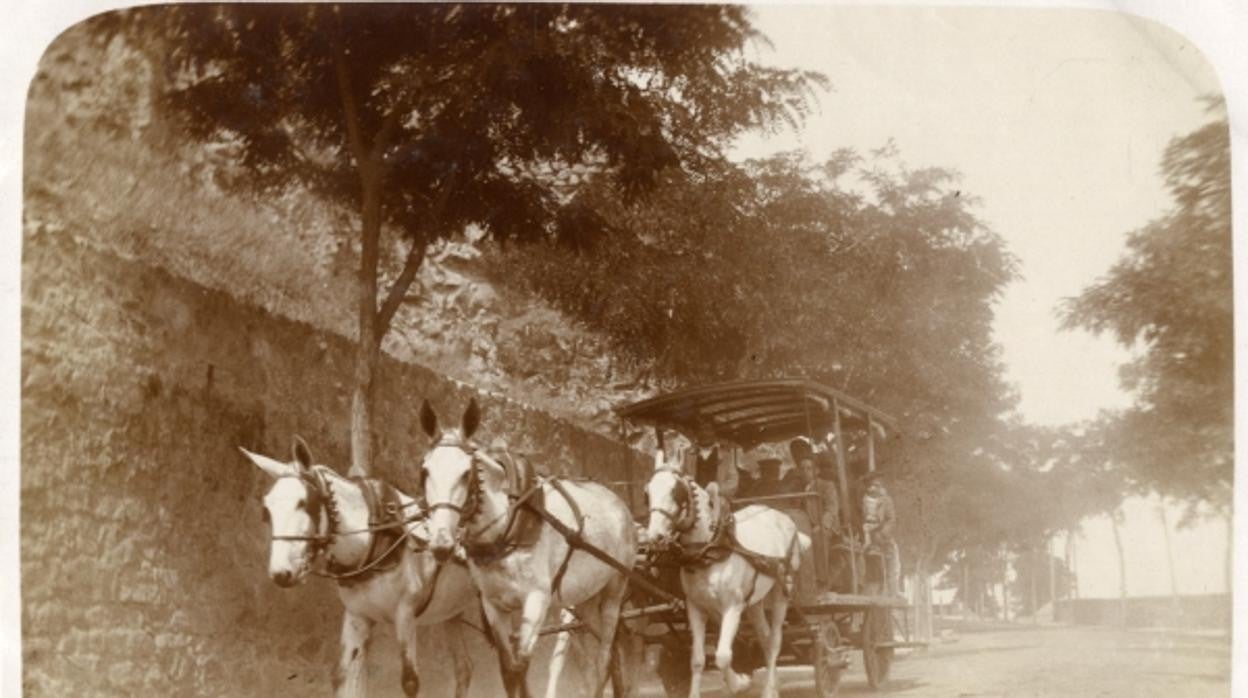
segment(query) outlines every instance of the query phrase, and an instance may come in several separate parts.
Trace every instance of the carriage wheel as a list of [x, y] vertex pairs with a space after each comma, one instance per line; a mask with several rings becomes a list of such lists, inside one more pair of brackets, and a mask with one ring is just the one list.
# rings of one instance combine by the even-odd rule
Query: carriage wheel
[[661, 647], [656, 670], [668, 698], [685, 698], [689, 695], [691, 680], [691, 655], [690, 648], [677, 641], [664, 642]]
[[841, 637], [835, 623], [830, 620], [822, 620], [814, 627], [811, 642], [811, 662], [814, 669], [815, 685], [815, 693], [818, 698], [833, 698], [837, 695], [842, 675], [849, 662], [841, 646]]
[[862, 627], [861, 641], [864, 660], [864, 667], [870, 687], [874, 689], [879, 688], [888, 678], [895, 649], [891, 647], [876, 647], [876, 643], [886, 643], [894, 640], [891, 609], [884, 607], [870, 607], [866, 612]]

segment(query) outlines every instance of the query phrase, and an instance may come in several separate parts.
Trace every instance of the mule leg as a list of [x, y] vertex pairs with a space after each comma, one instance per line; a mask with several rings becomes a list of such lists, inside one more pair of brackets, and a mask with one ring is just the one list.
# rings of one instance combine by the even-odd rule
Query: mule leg
[[362, 698], [367, 692], [366, 657], [373, 622], [365, 617], [356, 615], [345, 611], [341, 633], [340, 657], [333, 674], [333, 685], [336, 698]]
[[543, 623], [551, 601], [551, 595], [536, 590], [529, 593], [525, 598], [523, 606], [521, 619], [514, 638], [517, 659], [527, 664], [534, 651], [540, 634], [540, 630]]
[[527, 673], [531, 658], [540, 635], [540, 629], [550, 605], [551, 597], [540, 591], [532, 591], [525, 598], [518, 627], [508, 635], [507, 640], [512, 648], [510, 655], [512, 662], [511, 670], [513, 695], [529, 697], [527, 682]]
[[617, 575], [599, 594], [599, 636], [600, 648], [598, 654], [595, 696], [602, 696], [608, 679], [622, 604], [627, 593], [627, 579]]
[[[763, 603], [759, 603], [747, 608], [745, 613], [753, 628], [759, 645], [763, 648], [764, 656], [767, 661], [767, 674], [762, 694], [763, 698], [768, 698], [775, 695], [775, 682], [774, 665], [772, 661], [770, 638], [776, 629], [773, 624], [768, 622], [764, 608]], [[773, 623], [776, 617], [773, 613]]]
[[[763, 694], [764, 698], [778, 697], [778, 690], [776, 680], [776, 663], [782, 645], [783, 629], [789, 600], [782, 587], [778, 585], [771, 590], [774, 597], [770, 622], [770, 631], [766, 651], [767, 673], [766, 684]], [[762, 604], [758, 604], [761, 614]]]
[[705, 645], [706, 619], [704, 613], [694, 604], [687, 602], [686, 606], [688, 623], [692, 641], [690, 664], [691, 669], [689, 698], [700, 698], [700, 685], [705, 662]]
[[749, 682], [748, 678], [737, 674], [732, 669], [732, 645], [737, 633], [742, 613], [744, 609], [744, 602], [738, 602], [724, 610], [721, 622], [716, 655], [716, 665], [723, 675], [728, 693], [734, 695], [747, 687]]
[[414, 611], [409, 604], [401, 604], [395, 616], [395, 634], [399, 645], [401, 658], [401, 685], [405, 696], [412, 698], [418, 695], [420, 683], [419, 679], [417, 651], [418, 641], [418, 631]]
[[482, 608], [494, 640], [495, 649], [499, 659], [501, 677], [506, 695], [510, 698], [515, 698], [528, 695], [524, 679], [524, 669], [519, 667], [512, 640], [513, 632], [513, 624], [509, 614], [496, 608], [482, 598]]
[[472, 663], [465, 635], [465, 630], [458, 617], [440, 626], [446, 634], [454, 667], [454, 674], [456, 683], [455, 698], [466, 698], [472, 678]]
[[[558, 633], [554, 650], [552, 654], [549, 667], [546, 698], [557, 698], [558, 693], [557, 688], [558, 682], [562, 673], [571, 639], [571, 632], [565, 630]], [[575, 617], [568, 609], [562, 609], [560, 613], [560, 624], [567, 624], [575, 621]]]
[[613, 659], [609, 667], [613, 698], [632, 698], [635, 694], [636, 682], [635, 677], [639, 676], [640, 661], [645, 651], [644, 639], [632, 631], [623, 621], [617, 625], [616, 635], [613, 641]]

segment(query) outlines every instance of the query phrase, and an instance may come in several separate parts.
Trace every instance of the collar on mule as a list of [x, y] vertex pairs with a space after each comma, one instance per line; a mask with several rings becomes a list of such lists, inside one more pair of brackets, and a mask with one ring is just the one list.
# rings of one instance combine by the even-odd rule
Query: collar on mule
[[545, 492], [542, 485], [550, 481], [569, 501], [575, 510], [576, 505], [554, 480], [540, 477], [527, 459], [503, 450], [496, 458], [482, 451], [474, 454], [474, 468], [477, 460], [504, 471], [506, 479], [509, 504], [506, 512], [481, 529], [489, 529], [496, 521], [505, 517], [506, 523], [501, 534], [491, 541], [468, 541], [464, 543], [465, 554], [475, 562], [484, 564], [498, 560], [518, 549], [534, 546], [542, 530], [542, 519], [539, 512], [545, 511]]
[[[409, 516], [405, 509], [421, 504], [416, 500], [406, 506], [402, 503], [395, 488], [379, 479], [354, 477], [350, 481], [361, 490], [368, 512], [368, 525], [362, 529], [342, 531], [339, 506], [326, 476], [337, 476], [324, 466], [315, 466], [296, 475], [281, 476], [299, 478], [308, 492], [307, 508], [310, 518], [317, 523], [317, 532], [301, 536], [272, 536], [272, 540], [296, 540], [309, 542], [306, 558], [309, 566], [318, 559], [323, 559], [323, 570], [313, 569], [313, 574], [337, 580], [343, 584], [360, 583], [379, 573], [391, 570], [396, 566], [403, 542], [409, 540], [421, 547], [428, 542], [415, 539], [405, 526], [427, 515], [423, 510]], [[337, 562], [329, 551], [334, 540], [342, 536], [370, 533], [369, 550], [361, 562], [353, 567]]]
[[[387, 483], [375, 478], [353, 477], [350, 481], [360, 489], [368, 510], [368, 524], [366, 528], [349, 532], [340, 532], [338, 536], [353, 533], [370, 533], [369, 549], [359, 564], [354, 567], [342, 564], [327, 553], [323, 571], [317, 574], [338, 580], [341, 585], [351, 585], [364, 582], [376, 575], [394, 569], [399, 563], [405, 541], [417, 541], [406, 529], [407, 519], [396, 489]], [[423, 516], [424, 512], [418, 512], [412, 520]]]

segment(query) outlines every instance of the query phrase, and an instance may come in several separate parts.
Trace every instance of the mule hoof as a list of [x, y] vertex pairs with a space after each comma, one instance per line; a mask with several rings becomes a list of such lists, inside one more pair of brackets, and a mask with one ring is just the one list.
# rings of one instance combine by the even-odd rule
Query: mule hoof
[[728, 687], [729, 692], [734, 695], [742, 692], [748, 689], [751, 683], [751, 677], [747, 675], [738, 673], [734, 671], [728, 670], [724, 673]]
[[418, 675], [405, 664], [403, 668], [401, 683], [405, 696], [412, 698], [419, 694], [420, 682]]

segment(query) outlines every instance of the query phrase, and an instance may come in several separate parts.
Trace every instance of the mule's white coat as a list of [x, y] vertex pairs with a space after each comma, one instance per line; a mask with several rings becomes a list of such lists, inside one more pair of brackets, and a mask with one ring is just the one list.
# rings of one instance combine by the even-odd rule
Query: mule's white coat
[[[471, 677], [471, 666], [459, 617], [466, 612], [475, 612], [477, 605], [469, 574], [462, 565], [444, 564], [432, 596], [418, 619], [414, 613], [424, 601], [438, 565], [431, 554], [413, 552], [404, 541], [399, 565], [356, 584], [338, 584], [338, 593], [345, 610], [341, 638], [341, 652], [336, 674], [337, 696], [362, 696], [366, 694], [366, 648], [373, 624], [380, 622], [393, 625], [405, 664], [417, 671], [416, 645], [420, 627], [439, 624], [447, 638], [455, 667], [457, 698], [465, 697]], [[327, 522], [323, 514], [315, 523], [299, 502], [306, 504], [307, 491], [297, 474], [309, 464], [285, 463], [243, 450], [246, 455], [267, 474], [277, 479], [263, 500], [270, 519], [273, 536], [307, 536], [324, 532]], [[323, 472], [325, 485], [331, 490], [339, 516], [339, 529], [346, 532], [365, 530], [370, 522], [367, 504], [357, 485], [326, 468]], [[285, 586], [292, 586], [305, 580], [313, 563], [308, 558], [308, 542], [302, 541], [272, 540], [268, 573], [275, 579], [284, 573], [291, 575]], [[364, 563], [371, 544], [371, 532], [336, 536], [325, 552], [345, 568], [355, 568]], [[420, 539], [428, 539], [427, 524], [418, 521], [407, 528]], [[411, 511], [412, 498], [401, 492], [397, 493], [405, 511]]]
[[[731, 671], [732, 647], [742, 615], [746, 614], [760, 640], [766, 639], [767, 674], [763, 697], [778, 696], [775, 669], [788, 602], [782, 581], [759, 574], [742, 555], [730, 554], [723, 560], [706, 565], [682, 568], [680, 575], [692, 640], [690, 697], [700, 696], [701, 676], [705, 661], [705, 632], [707, 615], [720, 617], [720, 633], [715, 658], [730, 694], [735, 694], [748, 686], [748, 678]], [[712, 540], [712, 525], [718, 511], [717, 490], [707, 491], [686, 480], [697, 515], [688, 530], [677, 531], [673, 528], [680, 519], [675, 493], [683, 480], [678, 471], [668, 466], [660, 450], [656, 455], [655, 470], [646, 487], [651, 509], [647, 530], [647, 539], [654, 542], [672, 538], [681, 545], [694, 549]], [[811, 540], [799, 531], [790, 517], [770, 507], [750, 505], [734, 513], [736, 540], [745, 550], [771, 557], [788, 557], [792, 571], [798, 570], [802, 553], [810, 547]], [[764, 613], [764, 607], [770, 608], [770, 620]]]
[[[470, 559], [469, 567], [506, 672], [514, 672], [511, 695], [528, 695], [523, 678], [551, 604], [563, 609], [571, 608], [600, 644], [589, 676], [600, 694], [606, 677], [627, 580], [621, 573], [585, 552], [573, 552], [558, 588], [554, 588], [555, 575], [569, 553], [569, 542], [549, 524], [543, 523], [535, 544], [496, 560], [480, 562]], [[464, 523], [465, 543], [496, 541], [505, 531], [509, 504], [506, 489], [506, 472], [488, 460], [477, 460], [480, 494], [476, 510], [467, 522], [461, 521], [461, 512], [451, 507], [436, 508], [441, 502], [461, 507], [467, 499], [473, 459], [459, 445], [472, 435], [469, 427], [441, 436], [450, 445], [434, 445], [424, 461], [425, 500], [433, 510], [429, 521], [432, 548], [447, 553], [455, 543], [458, 528]], [[592, 482], [564, 481], [560, 482], [583, 514], [583, 539], [631, 569], [636, 556], [637, 540], [632, 516], [626, 504], [610, 489]], [[549, 482], [542, 485], [546, 510], [567, 527], [576, 531], [578, 523], [570, 503]], [[551, 671], [546, 696], [557, 696], [558, 671]], [[556, 664], [561, 665], [567, 639], [561, 639]], [[424, 425], [431, 438], [440, 436], [429, 425], [436, 425], [436, 419]]]

